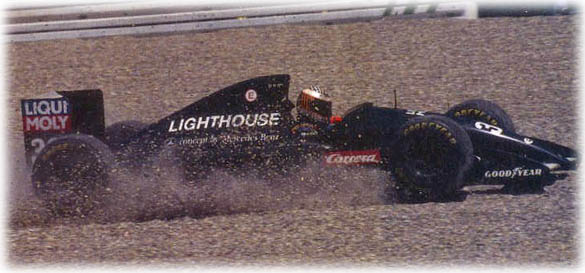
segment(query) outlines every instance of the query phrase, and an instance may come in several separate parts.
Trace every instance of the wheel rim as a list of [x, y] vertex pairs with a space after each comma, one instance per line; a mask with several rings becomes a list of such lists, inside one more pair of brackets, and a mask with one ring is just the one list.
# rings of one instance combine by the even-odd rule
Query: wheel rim
[[107, 177], [107, 167], [100, 157], [99, 153], [86, 145], [70, 145], [72, 146], [54, 152], [46, 159], [49, 163], [41, 173], [45, 176], [35, 180], [36, 189], [40, 195], [53, 209], [65, 214], [84, 212], [90, 209], [92, 201], [92, 194], [96, 189], [97, 186], [105, 181]]
[[456, 159], [454, 155], [456, 149], [454, 144], [450, 143], [443, 133], [437, 130], [418, 130], [408, 135], [400, 145], [400, 164], [406, 172], [406, 175], [414, 177], [413, 183], [420, 187], [429, 188], [439, 187], [443, 177], [448, 176], [456, 167]]

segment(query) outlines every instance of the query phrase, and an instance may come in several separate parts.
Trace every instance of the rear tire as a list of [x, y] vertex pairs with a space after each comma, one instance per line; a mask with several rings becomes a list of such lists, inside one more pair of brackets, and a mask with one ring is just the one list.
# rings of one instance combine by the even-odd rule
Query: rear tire
[[45, 203], [53, 213], [63, 216], [73, 216], [86, 215], [94, 208], [99, 205], [101, 196], [105, 191], [109, 178], [109, 173], [115, 160], [109, 149], [103, 142], [92, 136], [80, 134], [62, 136], [49, 143], [40, 153], [33, 166], [32, 180], [34, 191]]
[[473, 149], [470, 138], [461, 126], [449, 118], [440, 116], [426, 116], [412, 119], [400, 128], [389, 152], [391, 156], [390, 162], [391, 170], [396, 180], [394, 188], [399, 202], [413, 203], [432, 201], [448, 201], [454, 198], [463, 185], [465, 173], [471, 166]]
[[508, 132], [515, 132], [515, 128], [512, 120], [508, 115], [501, 107], [494, 103], [486, 100], [477, 99], [475, 100], [468, 100], [449, 109], [445, 115], [456, 121], [468, 121], [468, 120], [484, 122], [491, 125], [499, 127]]

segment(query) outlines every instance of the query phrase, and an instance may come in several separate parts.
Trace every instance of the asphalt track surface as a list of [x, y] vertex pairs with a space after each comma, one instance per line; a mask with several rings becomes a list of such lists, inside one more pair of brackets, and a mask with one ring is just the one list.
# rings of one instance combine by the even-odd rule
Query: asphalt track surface
[[375, 170], [322, 170], [316, 165], [307, 166], [301, 173], [276, 181], [263, 181], [251, 175], [237, 176], [219, 172], [196, 188], [188, 188], [177, 182], [175, 168], [162, 162], [148, 174], [121, 173], [109, 206], [86, 219], [62, 219], [50, 217], [30, 192], [28, 172], [23, 166], [19, 100], [51, 91], [100, 88], [105, 91], [106, 123], [129, 119], [152, 122], [218, 89], [239, 81], [260, 75], [287, 73], [292, 75], [290, 98], [294, 100], [301, 88], [317, 84], [335, 97], [334, 113], [341, 113], [361, 101], [372, 101], [379, 105], [393, 106], [392, 90], [398, 91], [398, 107], [441, 112], [466, 99], [482, 98], [494, 101], [508, 111], [520, 133], [575, 147], [577, 139], [576, 17], [570, 16], [524, 18], [383, 20], [329, 25], [286, 25], [173, 35], [108, 37], [96, 39], [64, 40], [8, 44], [8, 53], [10, 134], [13, 163], [10, 192], [9, 261], [15, 265], [46, 264], [132, 264], [215, 265], [219, 264], [334, 265], [389, 265], [393, 266], [430, 265], [470, 265], [572, 268], [578, 264], [577, 213], [577, 174], [546, 188], [546, 193], [515, 196], [501, 193], [497, 187], [467, 187], [467, 199], [460, 202], [413, 204], [384, 204], [380, 184], [390, 177]]

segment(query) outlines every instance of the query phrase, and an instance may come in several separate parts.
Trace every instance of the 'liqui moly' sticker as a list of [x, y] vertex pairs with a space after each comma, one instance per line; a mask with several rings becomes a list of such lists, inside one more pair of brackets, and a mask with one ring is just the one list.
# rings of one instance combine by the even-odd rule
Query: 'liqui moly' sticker
[[65, 132], [70, 131], [72, 127], [71, 114], [71, 107], [66, 99], [62, 98], [57, 98], [53, 99], [37, 99], [23, 100], [21, 105], [22, 109], [23, 123], [23, 131], [27, 133], [30, 132]]

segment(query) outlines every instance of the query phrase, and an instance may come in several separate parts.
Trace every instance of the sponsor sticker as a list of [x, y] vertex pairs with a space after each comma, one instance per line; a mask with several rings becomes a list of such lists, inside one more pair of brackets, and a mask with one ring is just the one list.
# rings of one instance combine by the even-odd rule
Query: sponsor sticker
[[281, 118], [281, 113], [263, 113], [259, 114], [246, 114], [224, 115], [205, 116], [184, 118], [170, 121], [168, 132], [175, 132], [196, 130], [214, 128], [226, 128], [249, 127], [262, 127], [269, 126], [267, 127], [278, 126]]
[[487, 178], [512, 178], [519, 177], [538, 176], [542, 176], [542, 169], [525, 169], [521, 167], [517, 167], [513, 169], [503, 170], [489, 170], [484, 173], [484, 177]]
[[201, 137], [194, 137], [176, 138], [172, 137], [167, 139], [165, 143], [169, 146], [173, 145], [186, 146], [200, 146], [206, 144], [230, 144], [251, 143], [262, 144], [281, 140], [281, 136], [278, 134], [272, 134], [260, 133], [262, 134], [250, 135], [236, 135], [228, 134], [220, 135], [214, 136], [216, 135]]
[[497, 135], [501, 135], [503, 131], [501, 128], [493, 125], [488, 124], [483, 122], [477, 121], [476, 123], [475, 121], [475, 126], [477, 129], [485, 131], [491, 134]]
[[21, 105], [22, 109], [23, 127], [23, 132], [64, 132], [72, 130], [71, 112], [71, 108], [67, 100], [63, 98], [58, 98], [56, 99], [43, 99], [23, 100]]
[[377, 164], [381, 162], [381, 158], [379, 150], [358, 150], [356, 151], [341, 151], [331, 152], [325, 153], [324, 158], [324, 163], [327, 165], [356, 165], [373, 164]]
[[254, 102], [257, 98], [257, 92], [255, 90], [251, 89], [250, 89], [246, 91], [245, 95], [245, 99], [249, 102]]
[[282, 83], [269, 83], [268, 86], [269, 89], [278, 88], [279, 88], [279, 89], [284, 87], [284, 84]]
[[291, 133], [294, 134], [299, 134], [302, 136], [313, 136], [318, 135], [318, 130], [316, 125], [308, 123], [303, 123], [296, 125], [291, 129]]
[[411, 110], [407, 110], [406, 109], [405, 114], [409, 115], [424, 116], [426, 112], [425, 111]]

